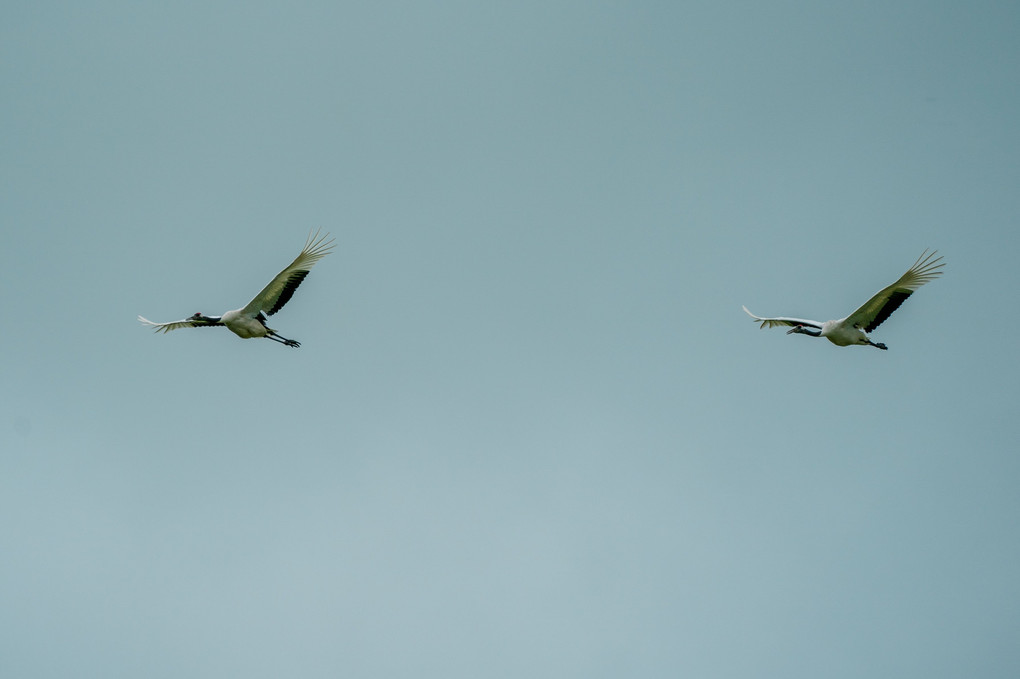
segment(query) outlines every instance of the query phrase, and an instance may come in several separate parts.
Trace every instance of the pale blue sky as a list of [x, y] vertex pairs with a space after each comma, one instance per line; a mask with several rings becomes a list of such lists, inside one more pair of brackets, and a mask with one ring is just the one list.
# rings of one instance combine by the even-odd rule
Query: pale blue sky
[[[838, 677], [1003, 677], [1020, 675], [1020, 528], [1016, 254], [1020, 231], [1020, 8], [1009, 2], [699, 2], [72, 3], [8, 1], [0, 11], [3, 346], [0, 452], [0, 675], [7, 677]], [[330, 230], [338, 242], [272, 324], [300, 350], [211, 330], [152, 335], [134, 317], [163, 321], [240, 307], [297, 254], [310, 229]], [[873, 334], [889, 352], [758, 330], [741, 311], [822, 319], [842, 317], [901, 274], [927, 246], [940, 249], [948, 267]]]

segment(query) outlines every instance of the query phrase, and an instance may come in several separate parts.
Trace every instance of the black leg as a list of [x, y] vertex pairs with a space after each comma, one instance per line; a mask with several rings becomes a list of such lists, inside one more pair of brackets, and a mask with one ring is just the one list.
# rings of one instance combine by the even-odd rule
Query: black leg
[[286, 339], [279, 335], [274, 332], [271, 332], [264, 337], [272, 340], [291, 347], [300, 347], [300, 343], [294, 340]]

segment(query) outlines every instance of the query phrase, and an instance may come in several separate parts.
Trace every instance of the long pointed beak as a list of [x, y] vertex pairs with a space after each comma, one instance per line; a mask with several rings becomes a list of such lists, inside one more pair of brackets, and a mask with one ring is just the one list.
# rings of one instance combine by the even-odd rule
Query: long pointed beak
[[799, 326], [795, 326], [788, 331], [787, 330], [787, 335], [799, 332], [800, 331], [800, 327]]

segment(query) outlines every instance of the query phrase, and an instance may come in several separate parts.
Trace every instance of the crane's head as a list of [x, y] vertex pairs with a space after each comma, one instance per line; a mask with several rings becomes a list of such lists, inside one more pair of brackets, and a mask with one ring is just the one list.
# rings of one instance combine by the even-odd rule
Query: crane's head
[[187, 320], [195, 322], [213, 325], [219, 324], [221, 319], [217, 317], [210, 317], [204, 316], [201, 312], [197, 312], [192, 316], [187, 319]]
[[821, 335], [821, 331], [817, 329], [813, 328], [809, 328], [801, 325], [798, 325], [791, 328], [786, 334], [804, 334], [815, 337], [819, 337]]

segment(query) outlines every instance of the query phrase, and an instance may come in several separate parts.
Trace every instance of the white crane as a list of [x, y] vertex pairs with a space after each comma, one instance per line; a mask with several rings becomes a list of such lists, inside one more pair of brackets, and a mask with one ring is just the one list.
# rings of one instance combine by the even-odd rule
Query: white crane
[[888, 349], [885, 344], [872, 342], [867, 335], [883, 322], [916, 290], [942, 274], [942, 256], [935, 258], [937, 251], [930, 252], [926, 249], [911, 268], [893, 284], [883, 289], [846, 318], [824, 322], [786, 317], [762, 318], [755, 315], [744, 306], [744, 310], [756, 322], [761, 322], [761, 329], [779, 326], [793, 326], [786, 334], [796, 333], [825, 338], [837, 346], [868, 345], [884, 350]]
[[156, 332], [166, 332], [186, 327], [201, 327], [224, 326], [241, 338], [264, 337], [291, 347], [300, 347], [300, 342], [284, 338], [266, 325], [267, 316], [275, 314], [289, 301], [314, 264], [320, 259], [331, 252], [335, 239], [326, 240], [328, 233], [321, 236], [317, 232], [308, 238], [302, 251], [293, 262], [284, 269], [253, 299], [243, 308], [226, 312], [219, 317], [211, 317], [198, 313], [184, 320], [156, 324], [138, 315], [138, 321], [154, 328]]

